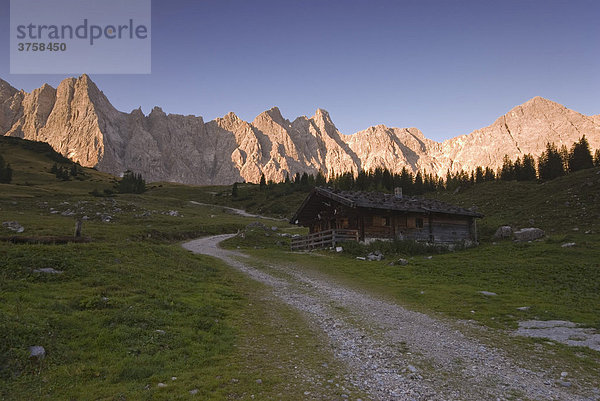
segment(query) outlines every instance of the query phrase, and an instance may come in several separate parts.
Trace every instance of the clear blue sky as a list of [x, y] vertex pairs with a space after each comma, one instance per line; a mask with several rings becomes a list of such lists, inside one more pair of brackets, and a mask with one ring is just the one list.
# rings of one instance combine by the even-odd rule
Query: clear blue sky
[[[154, 0], [152, 11], [152, 75], [91, 75], [117, 109], [128, 112], [140, 106], [146, 114], [157, 104], [170, 113], [202, 115], [207, 121], [233, 111], [246, 121], [265, 110], [277, 105], [288, 120], [303, 115], [312, 116], [317, 107], [326, 108], [342, 133], [349, 134], [377, 124], [399, 127], [418, 127], [429, 139], [442, 140], [488, 125], [511, 108], [537, 95], [545, 97], [588, 115], [600, 113], [600, 1], [526, 1], [404, 1], [304, 0], [300, 1]], [[55, 87], [66, 75], [9, 75], [8, 42], [9, 0], [0, 0], [0, 77], [19, 89], [32, 90], [46, 81]]]

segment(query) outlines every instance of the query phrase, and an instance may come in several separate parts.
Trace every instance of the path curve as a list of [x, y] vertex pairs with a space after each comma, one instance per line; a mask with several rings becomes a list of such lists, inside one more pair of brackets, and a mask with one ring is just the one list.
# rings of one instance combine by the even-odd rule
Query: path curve
[[254, 279], [271, 287], [274, 295], [287, 304], [305, 313], [311, 323], [327, 336], [334, 355], [348, 367], [348, 383], [367, 393], [374, 400], [510, 400], [523, 398], [545, 400], [599, 400], [598, 394], [582, 396], [574, 393], [573, 388], [562, 387], [557, 378], [550, 377], [543, 371], [525, 368], [514, 362], [501, 350], [487, 346], [475, 339], [468, 337], [455, 327], [424, 314], [412, 311], [390, 302], [345, 287], [321, 275], [291, 266], [270, 265], [265, 269], [254, 268], [248, 256], [240, 252], [221, 249], [218, 243], [235, 235], [228, 234], [196, 239], [182, 245], [192, 252], [216, 257]]

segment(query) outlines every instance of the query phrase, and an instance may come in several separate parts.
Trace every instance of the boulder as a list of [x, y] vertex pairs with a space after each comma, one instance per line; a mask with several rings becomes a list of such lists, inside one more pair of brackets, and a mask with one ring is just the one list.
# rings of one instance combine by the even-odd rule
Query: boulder
[[399, 259], [392, 264], [396, 265], [405, 266], [409, 264], [408, 260], [403, 258], [401, 258]]
[[500, 226], [496, 231], [493, 237], [495, 239], [504, 239], [511, 238], [513, 234], [513, 232], [512, 227], [508, 226]]
[[524, 228], [520, 230], [514, 232], [514, 236], [517, 241], [531, 241], [536, 240], [545, 236], [545, 232], [539, 228], [535, 228], [531, 227], [532, 228]]
[[367, 260], [372, 261], [379, 261], [383, 259], [384, 258], [383, 254], [379, 251], [375, 251], [367, 255]]
[[2, 223], [2, 226], [9, 230], [14, 231], [18, 233], [22, 233], [24, 231], [24, 227], [20, 225], [17, 221], [7, 221]]

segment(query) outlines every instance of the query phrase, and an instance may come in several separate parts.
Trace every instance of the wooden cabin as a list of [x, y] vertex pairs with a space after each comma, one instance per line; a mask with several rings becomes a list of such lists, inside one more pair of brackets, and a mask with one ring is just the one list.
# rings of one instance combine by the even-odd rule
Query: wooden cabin
[[479, 213], [437, 200], [402, 196], [402, 190], [397, 188], [395, 194], [355, 191], [342, 191], [329, 188], [317, 187], [306, 198], [290, 222], [310, 229], [310, 235], [339, 230], [347, 235], [355, 230], [357, 240], [364, 242], [379, 239], [413, 240], [439, 244], [449, 244], [462, 242], [471, 243], [477, 242], [476, 219], [484, 216]]

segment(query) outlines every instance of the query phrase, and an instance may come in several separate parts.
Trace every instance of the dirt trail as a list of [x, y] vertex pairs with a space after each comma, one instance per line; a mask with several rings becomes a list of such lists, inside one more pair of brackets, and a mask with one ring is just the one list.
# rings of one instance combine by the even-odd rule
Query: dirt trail
[[347, 383], [367, 393], [374, 400], [501, 400], [528, 399], [551, 400], [600, 400], [598, 393], [587, 391], [585, 397], [576, 393], [573, 387], [564, 387], [559, 382], [559, 378], [551, 377], [542, 371], [524, 368], [513, 361], [499, 349], [488, 347], [474, 338], [468, 337], [455, 327], [424, 314], [408, 310], [393, 303], [347, 288], [320, 275], [290, 266], [270, 266], [259, 269], [253, 266], [248, 256], [241, 253], [220, 248], [218, 243], [234, 235], [221, 235], [194, 240], [183, 245], [189, 251], [217, 257], [256, 280], [271, 287], [276, 297], [306, 314], [310, 322], [327, 336], [335, 356], [348, 367]]
[[263, 219], [277, 221], [287, 221], [284, 219], [271, 217], [255, 214], [249, 213], [243, 209], [239, 209], [215, 204], [211, 204], [203, 203], [195, 201], [190, 201], [191, 204], [202, 206], [207, 206], [219, 208], [229, 211], [231, 213], [239, 215], [245, 217], [250, 217]]

